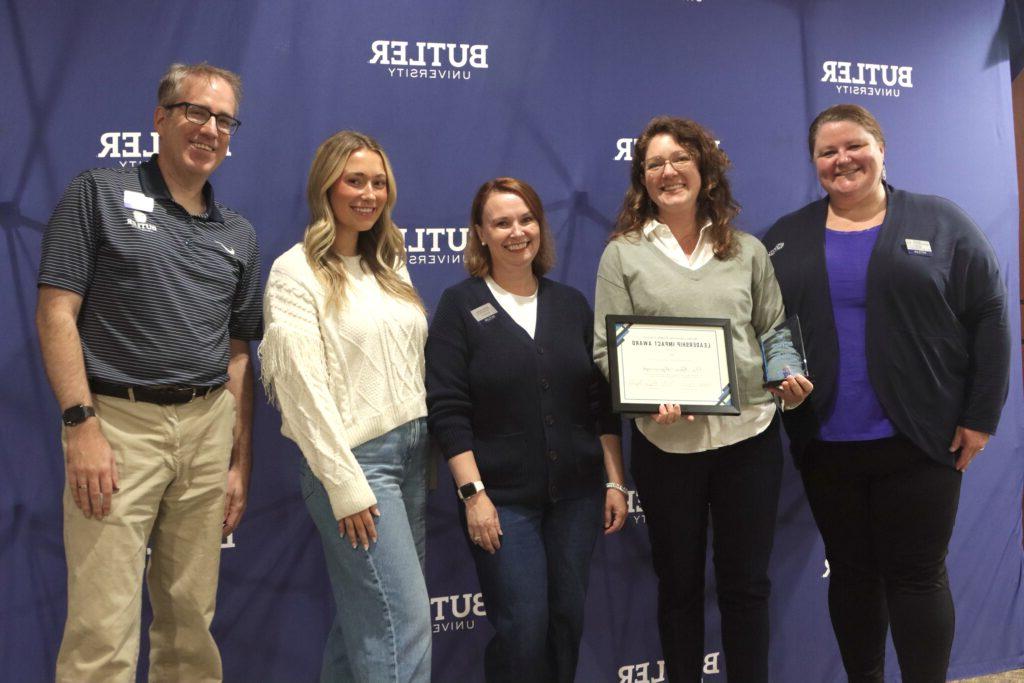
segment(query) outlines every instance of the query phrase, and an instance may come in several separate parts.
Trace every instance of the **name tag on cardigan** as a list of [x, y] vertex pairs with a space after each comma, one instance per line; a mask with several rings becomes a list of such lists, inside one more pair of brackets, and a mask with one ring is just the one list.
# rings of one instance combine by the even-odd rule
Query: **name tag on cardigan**
[[483, 322], [491, 320], [496, 316], [497, 312], [493, 305], [489, 303], [486, 303], [471, 310], [471, 313], [478, 322]]
[[932, 253], [930, 242], [926, 240], [919, 240], [907, 238], [905, 241], [907, 251], [911, 254], [930, 257]]

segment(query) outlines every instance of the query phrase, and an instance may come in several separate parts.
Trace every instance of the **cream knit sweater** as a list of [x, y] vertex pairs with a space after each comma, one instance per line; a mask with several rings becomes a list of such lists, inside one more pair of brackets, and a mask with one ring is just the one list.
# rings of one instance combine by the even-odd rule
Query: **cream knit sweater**
[[272, 266], [264, 298], [265, 333], [259, 349], [264, 387], [282, 413], [282, 434], [297, 443], [313, 471], [327, 491], [335, 517], [340, 520], [377, 502], [351, 449], [409, 421], [426, 415], [424, 380], [424, 347], [428, 325], [424, 314], [417, 306], [397, 299], [381, 290], [374, 276], [360, 268], [358, 256], [343, 258], [348, 278], [345, 301], [337, 311], [327, 312], [325, 291], [308, 264], [300, 242], [278, 258]]

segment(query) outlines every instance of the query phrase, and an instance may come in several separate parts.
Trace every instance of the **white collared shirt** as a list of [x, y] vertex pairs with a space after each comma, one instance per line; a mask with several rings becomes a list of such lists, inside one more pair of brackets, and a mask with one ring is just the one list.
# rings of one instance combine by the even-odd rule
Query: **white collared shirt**
[[713, 244], [708, 232], [712, 224], [710, 220], [700, 229], [697, 243], [691, 254], [687, 255], [667, 225], [653, 218], [642, 229], [644, 236], [649, 240], [663, 253], [679, 265], [690, 270], [697, 270], [714, 258]]
[[[775, 402], [742, 407], [740, 416], [695, 415], [692, 423], [684, 418], [672, 425], [661, 425], [648, 417], [637, 418], [636, 423], [639, 430], [649, 441], [663, 451], [673, 453], [695, 453], [715, 449], [734, 444], [757, 435], [769, 427], [776, 412]], [[713, 243], [708, 230], [712, 225], [709, 220], [700, 230], [698, 241], [692, 253], [688, 257], [667, 225], [652, 218], [642, 229], [643, 236], [677, 265], [689, 270], [697, 270], [714, 259]]]

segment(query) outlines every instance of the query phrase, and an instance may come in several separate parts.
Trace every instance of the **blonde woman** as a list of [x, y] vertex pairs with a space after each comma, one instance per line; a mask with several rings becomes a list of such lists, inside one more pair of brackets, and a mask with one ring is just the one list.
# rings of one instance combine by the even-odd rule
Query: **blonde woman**
[[344, 130], [327, 139], [318, 149], [309, 174], [307, 196], [311, 217], [303, 239], [274, 262], [265, 293], [266, 332], [260, 350], [265, 386], [282, 413], [282, 433], [297, 443], [305, 456], [300, 469], [302, 493], [323, 541], [337, 612], [325, 649], [320, 681], [429, 681], [431, 634], [423, 569], [424, 555], [427, 443], [423, 350], [428, 329], [423, 307], [405, 269], [403, 240], [390, 215], [396, 199], [395, 181], [386, 154], [372, 137]]

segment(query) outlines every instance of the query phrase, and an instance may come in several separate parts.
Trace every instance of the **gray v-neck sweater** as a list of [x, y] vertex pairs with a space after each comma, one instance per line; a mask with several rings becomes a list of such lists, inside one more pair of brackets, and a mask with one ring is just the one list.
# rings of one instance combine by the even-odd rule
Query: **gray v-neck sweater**
[[690, 270], [679, 266], [642, 235], [622, 236], [610, 242], [601, 258], [596, 282], [594, 352], [595, 360], [607, 377], [608, 371], [605, 317], [611, 314], [687, 317], [727, 318], [731, 321], [732, 339], [740, 405], [744, 407], [772, 401], [772, 397], [763, 387], [762, 360], [758, 338], [785, 318], [781, 293], [765, 248], [760, 241], [747, 233], [735, 231], [738, 248], [734, 256], [726, 260], [715, 258], [697, 270]]

